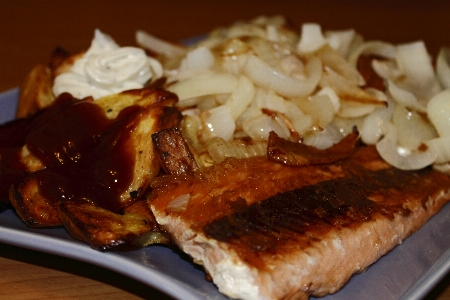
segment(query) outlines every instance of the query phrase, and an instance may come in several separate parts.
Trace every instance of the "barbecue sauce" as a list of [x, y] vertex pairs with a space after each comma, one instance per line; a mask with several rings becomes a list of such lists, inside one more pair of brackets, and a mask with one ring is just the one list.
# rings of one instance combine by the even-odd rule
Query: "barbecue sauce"
[[26, 137], [30, 123], [30, 120], [26, 119], [19, 119], [0, 126], [0, 202], [8, 202], [8, 195], [10, 186], [22, 178], [27, 174], [26, 168], [20, 161], [20, 152], [23, 145], [25, 145]]
[[[133, 106], [123, 109], [116, 119], [108, 119], [102, 108], [94, 103], [90, 97], [82, 100], [73, 98], [70, 94], [65, 93], [58, 97], [54, 104], [31, 118], [14, 121], [2, 127], [0, 131], [0, 140], [2, 147], [0, 151], [0, 166], [1, 198], [5, 200], [10, 185], [24, 179], [29, 176], [39, 181], [41, 195], [55, 203], [62, 201], [88, 202], [117, 213], [124, 206], [120, 201], [119, 196], [131, 182], [133, 174], [133, 148], [130, 144], [130, 134], [136, 125], [136, 114], [140, 113], [142, 108], [138, 106]], [[42, 170], [27, 174], [24, 167], [18, 163], [19, 152], [23, 144], [27, 146], [31, 153], [38, 157], [45, 166]], [[10, 176], [10, 180], [3, 181]]]

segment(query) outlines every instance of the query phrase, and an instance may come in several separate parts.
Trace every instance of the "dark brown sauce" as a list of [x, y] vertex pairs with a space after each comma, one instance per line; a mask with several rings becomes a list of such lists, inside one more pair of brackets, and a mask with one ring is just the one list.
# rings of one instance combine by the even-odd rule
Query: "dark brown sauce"
[[[244, 201], [237, 200], [241, 205], [236, 206], [234, 213], [214, 221], [203, 227], [204, 232], [210, 237], [225, 242], [236, 240], [247, 245], [251, 251], [258, 252], [272, 249], [280, 239], [291, 238], [293, 234], [308, 235], [312, 238], [319, 232], [330, 230], [330, 228], [349, 227], [371, 220], [376, 212], [389, 218], [393, 218], [395, 214], [407, 215], [411, 212], [402, 205], [401, 201], [396, 201], [396, 197], [414, 185], [429, 170], [407, 172], [392, 168], [378, 171], [361, 170], [352, 175], [337, 179], [322, 182], [275, 195], [265, 200], [247, 206]], [[376, 202], [371, 199], [374, 194], [388, 196], [389, 201]]]
[[[8, 188], [10, 183], [3, 184], [3, 178], [17, 169], [18, 173], [14, 180], [21, 176], [31, 176], [39, 181], [42, 195], [54, 202], [65, 201], [72, 201], [89, 202], [110, 210], [116, 212], [122, 208], [119, 197], [132, 180], [134, 162], [133, 157], [133, 149], [129, 144], [129, 135], [136, 125], [134, 121], [142, 109], [138, 106], [132, 106], [123, 110], [115, 120], [108, 119], [102, 108], [93, 103], [91, 99], [79, 100], [68, 94], [62, 94], [52, 106], [29, 119], [12, 122], [9, 129], [2, 128], [5, 133], [1, 141], [5, 148], [0, 150], [0, 164], [2, 188], [1, 198], [5, 198], [4, 190]], [[15, 149], [19, 150], [21, 145], [27, 145], [30, 151], [43, 162], [45, 168], [36, 172], [26, 175], [20, 166], [11, 166], [10, 163], [14, 161], [13, 157]], [[11, 139], [10, 146], [3, 143], [4, 139]], [[3, 159], [5, 154], [10, 155], [11, 159]]]
[[28, 128], [30, 124], [30, 120], [26, 119], [20, 119], [3, 124], [0, 128], [0, 202], [8, 202], [8, 195], [10, 186], [22, 178], [27, 174], [26, 169], [20, 161], [20, 151], [23, 145], [25, 145]]

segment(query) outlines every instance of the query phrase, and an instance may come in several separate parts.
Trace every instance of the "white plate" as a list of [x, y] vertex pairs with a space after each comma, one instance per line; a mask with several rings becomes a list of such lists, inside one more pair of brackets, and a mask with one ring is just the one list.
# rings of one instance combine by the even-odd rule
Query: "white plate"
[[[0, 214], [0, 242], [62, 256], [94, 264], [112, 270], [149, 285], [175, 298], [182, 299], [228, 299], [221, 295], [213, 284], [205, 280], [205, 275], [201, 268], [193, 264], [190, 259], [175, 250], [162, 246], [151, 246], [147, 248], [129, 252], [113, 253], [105, 253], [94, 250], [85, 244], [71, 238], [64, 229], [38, 229], [28, 228], [17, 216], [13, 211], [9, 210]], [[443, 209], [417, 232], [369, 268], [365, 273], [354, 276], [340, 292], [320, 299], [326, 300], [345, 299], [421, 299], [443, 278], [450, 269], [450, 205], [446, 205]], [[18, 90], [16, 89], [0, 94], [0, 124], [13, 119], [17, 104]]]

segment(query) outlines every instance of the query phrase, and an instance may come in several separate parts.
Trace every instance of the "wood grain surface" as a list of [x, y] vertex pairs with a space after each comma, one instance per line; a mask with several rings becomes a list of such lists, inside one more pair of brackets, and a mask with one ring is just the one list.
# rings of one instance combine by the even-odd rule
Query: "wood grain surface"
[[[135, 45], [134, 34], [137, 29], [143, 29], [162, 38], [175, 42], [205, 33], [218, 26], [226, 26], [239, 19], [249, 19], [261, 15], [284, 14], [298, 29], [303, 22], [317, 22], [325, 29], [344, 29], [353, 28], [367, 39], [376, 39], [399, 43], [423, 40], [434, 57], [441, 46], [450, 46], [450, 2], [444, 1], [331, 0], [301, 1], [270, 1], [266, 0], [254, 1], [233, 0], [225, 1], [162, 1], [144, 0], [110, 1], [81, 0], [73, 1], [39, 0], [32, 1], [18, 0], [12, 1], [0, 0], [0, 92], [19, 86], [27, 72], [36, 64], [47, 61], [54, 47], [60, 46], [73, 53], [89, 47], [95, 27], [109, 34], [121, 45]], [[171, 299], [156, 290], [119, 274], [102, 268], [57, 256], [20, 248], [0, 243], [0, 299]], [[447, 276], [426, 298], [431, 299], [450, 300], [450, 276]]]

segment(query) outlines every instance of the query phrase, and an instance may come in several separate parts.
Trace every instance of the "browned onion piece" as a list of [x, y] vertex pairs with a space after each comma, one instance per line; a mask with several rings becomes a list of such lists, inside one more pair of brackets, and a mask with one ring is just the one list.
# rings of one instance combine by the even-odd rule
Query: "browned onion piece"
[[301, 143], [292, 142], [279, 137], [275, 132], [270, 132], [268, 142], [267, 155], [269, 159], [286, 165], [295, 166], [300, 166], [331, 163], [332, 162], [349, 157], [352, 154], [359, 137], [359, 133], [355, 126], [353, 131], [341, 140], [341, 141], [326, 149], [321, 150], [311, 146]]

